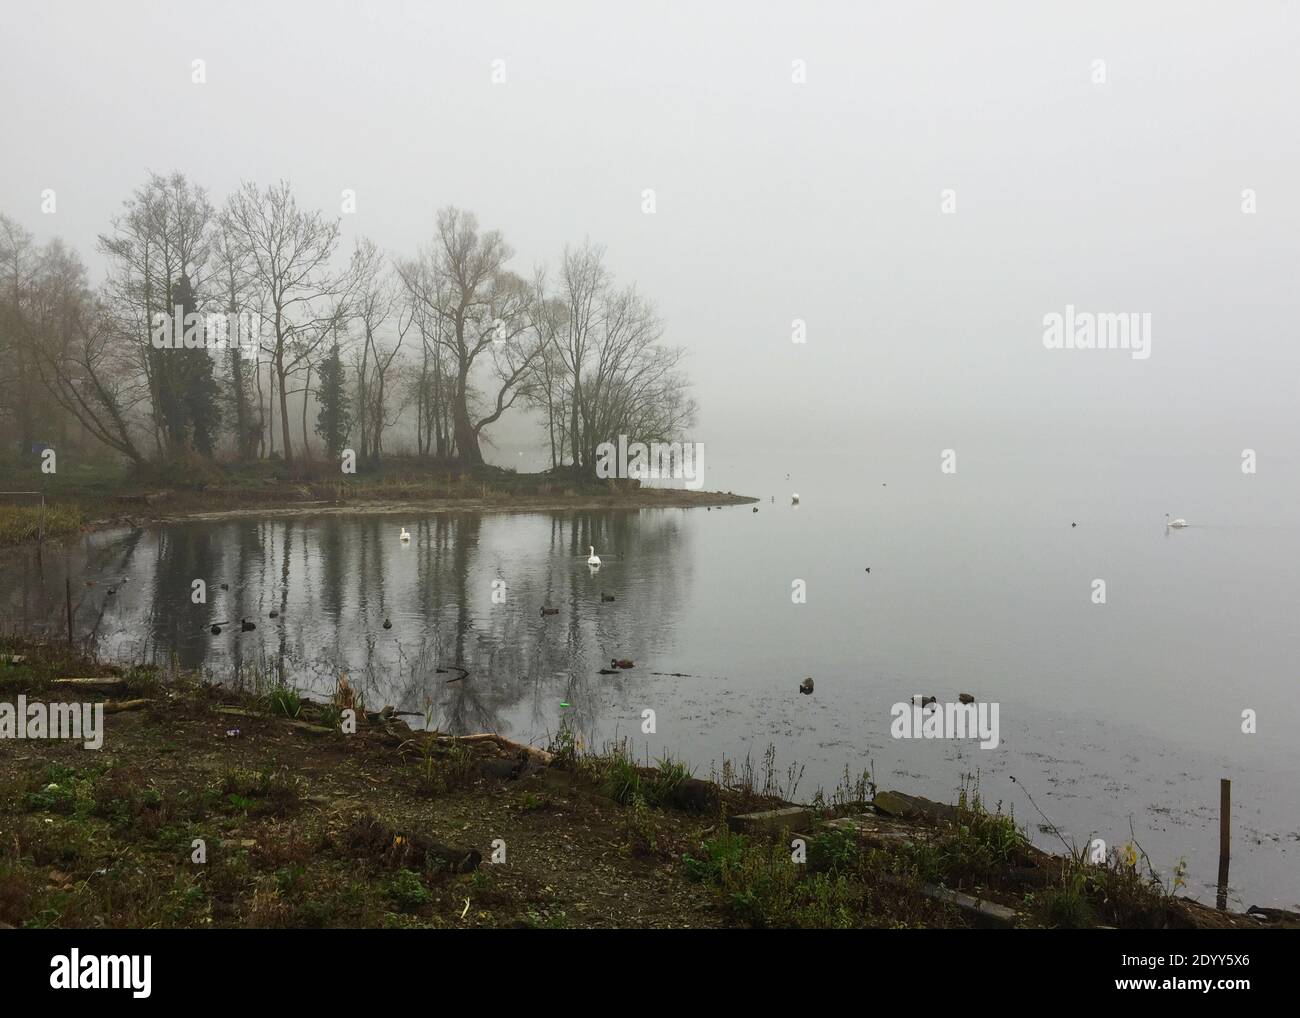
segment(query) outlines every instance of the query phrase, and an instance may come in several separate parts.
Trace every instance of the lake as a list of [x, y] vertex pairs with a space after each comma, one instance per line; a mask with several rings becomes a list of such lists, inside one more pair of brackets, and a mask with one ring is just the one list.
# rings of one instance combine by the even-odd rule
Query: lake
[[[868, 768], [878, 784], [951, 802], [965, 774], [976, 775], [985, 801], [1011, 811], [1044, 848], [1060, 847], [1044, 816], [1080, 846], [1096, 836], [1118, 847], [1134, 835], [1166, 878], [1185, 857], [1190, 895], [1213, 902], [1217, 867], [1219, 778], [1233, 779], [1232, 904], [1294, 907], [1300, 899], [1300, 698], [1294, 696], [1300, 539], [1293, 469], [1243, 476], [1231, 456], [1108, 460], [985, 458], [975, 448], [946, 476], [935, 456], [889, 460], [808, 455], [711, 462], [707, 487], [762, 497], [757, 514], [747, 505], [719, 509], [248, 518], [96, 532], [68, 547], [11, 551], [0, 562], [0, 604], [6, 629], [62, 633], [64, 573], [72, 575], [78, 635], [94, 635], [104, 656], [176, 663], [230, 683], [274, 675], [321, 697], [344, 671], [368, 703], [422, 713], [441, 731], [493, 731], [543, 746], [565, 719], [589, 746], [627, 737], [640, 758], [682, 757], [704, 778], [725, 758], [760, 760], [772, 744], [779, 774], [800, 767], [799, 799]], [[950, 702], [963, 692], [999, 705], [999, 744], [891, 737], [891, 706], [918, 693]], [[611, 658], [632, 658], [636, 668], [601, 676]], [[191, 603], [193, 579], [207, 581], [207, 604]], [[1166, 530], [1164, 513], [1188, 517], [1188, 529]], [[1242, 733], [1242, 711], [1257, 712], [1257, 733]], [[593, 543], [604, 563], [596, 574], [585, 563]], [[642, 734], [643, 710], [655, 711], [655, 734]], [[791, 599], [796, 580], [806, 585], [806, 604]], [[465, 680], [448, 683], [452, 665], [469, 669]], [[207, 630], [212, 621], [235, 622], [216, 637]], [[797, 692], [805, 676], [816, 681], [812, 696]]]

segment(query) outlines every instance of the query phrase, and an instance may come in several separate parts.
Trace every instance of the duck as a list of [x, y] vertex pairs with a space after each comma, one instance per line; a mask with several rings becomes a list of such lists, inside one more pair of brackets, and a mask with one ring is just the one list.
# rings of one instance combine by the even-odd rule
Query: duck
[[555, 615], [559, 613], [559, 608], [543, 606], [540, 611], [541, 616]]
[[752, 513], [757, 513], [759, 510], [757, 506], [756, 506], [752, 508]]
[[256, 629], [256, 624], [245, 618], [241, 618], [241, 631], [248, 632]]
[[594, 546], [589, 546], [589, 557], [586, 562], [589, 566], [598, 567], [602, 565], [601, 560], [595, 553]]
[[801, 694], [808, 695], [812, 694], [814, 690], [814, 683], [812, 677], [807, 677], [799, 684], [799, 691]]
[[919, 695], [912, 697], [912, 703], [920, 706], [923, 708], [932, 704], [937, 704], [937, 698], [934, 696], [927, 696]]
[[220, 635], [222, 631], [222, 626], [218, 624], [214, 624], [210, 626], [210, 631], [212, 635]]
[[792, 504], [796, 505], [800, 503], [800, 497], [798, 493], [792, 493]]
[[623, 669], [630, 669], [635, 667], [633, 661], [628, 659], [611, 659], [611, 667]]
[[868, 566], [864, 568], [866, 573], [870, 573], [871, 572], [871, 568], [872, 567]]
[[390, 630], [392, 628], [392, 624], [390, 619], [386, 617], [381, 627], [386, 630]]
[[610, 602], [614, 602], [616, 599], [614, 595], [608, 594], [601, 592], [601, 601], [606, 603]]
[[405, 528], [406, 527], [401, 527], [400, 531], [399, 540], [402, 542], [408, 542], [411, 540], [411, 536]]
[[229, 583], [220, 583], [220, 589], [224, 591], [229, 591]]
[[975, 702], [975, 698], [972, 694], [966, 693], [959, 693], [959, 702], [963, 704], [972, 704]]

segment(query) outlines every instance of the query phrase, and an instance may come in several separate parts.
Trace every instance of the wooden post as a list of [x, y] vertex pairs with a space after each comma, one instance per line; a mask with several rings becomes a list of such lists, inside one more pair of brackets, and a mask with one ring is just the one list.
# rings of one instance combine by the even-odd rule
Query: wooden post
[[67, 627], [67, 634], [69, 647], [73, 646], [73, 617], [71, 597], [71, 590], [70, 577], [65, 575], [65, 596]]
[[1226, 910], [1230, 860], [1231, 783], [1229, 779], [1223, 778], [1221, 782], [1219, 861], [1216, 905], [1221, 910]]

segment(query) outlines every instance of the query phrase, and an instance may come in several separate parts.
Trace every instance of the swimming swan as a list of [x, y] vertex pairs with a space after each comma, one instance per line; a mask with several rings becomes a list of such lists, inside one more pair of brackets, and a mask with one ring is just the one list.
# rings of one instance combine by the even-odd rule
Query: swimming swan
[[400, 533], [399, 540], [402, 542], [410, 542], [411, 537], [407, 530], [402, 526]]
[[1184, 518], [1180, 518], [1170, 519], [1168, 513], [1166, 513], [1166, 526], [1174, 528], [1183, 528], [1189, 525]]
[[589, 557], [586, 563], [590, 566], [597, 567], [601, 566], [601, 560], [595, 553], [594, 546], [589, 546]]

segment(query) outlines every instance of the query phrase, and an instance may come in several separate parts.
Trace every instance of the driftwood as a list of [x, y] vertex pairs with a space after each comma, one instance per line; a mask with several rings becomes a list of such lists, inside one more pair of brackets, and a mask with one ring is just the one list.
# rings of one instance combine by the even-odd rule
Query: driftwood
[[141, 698], [132, 700], [120, 701], [111, 701], [104, 704], [104, 712], [107, 714], [119, 713], [138, 709], [154, 702], [151, 698]]
[[479, 733], [464, 736], [436, 735], [436, 739], [441, 742], [456, 742], [472, 744], [483, 743], [493, 743], [505, 752], [512, 755], [522, 754], [542, 766], [550, 766], [554, 756], [546, 751], [514, 742], [494, 733]]
[[121, 679], [109, 677], [88, 677], [86, 678], [63, 678], [51, 680], [51, 685], [71, 687], [80, 690], [110, 693], [118, 693], [125, 692], [127, 687], [125, 682]]

